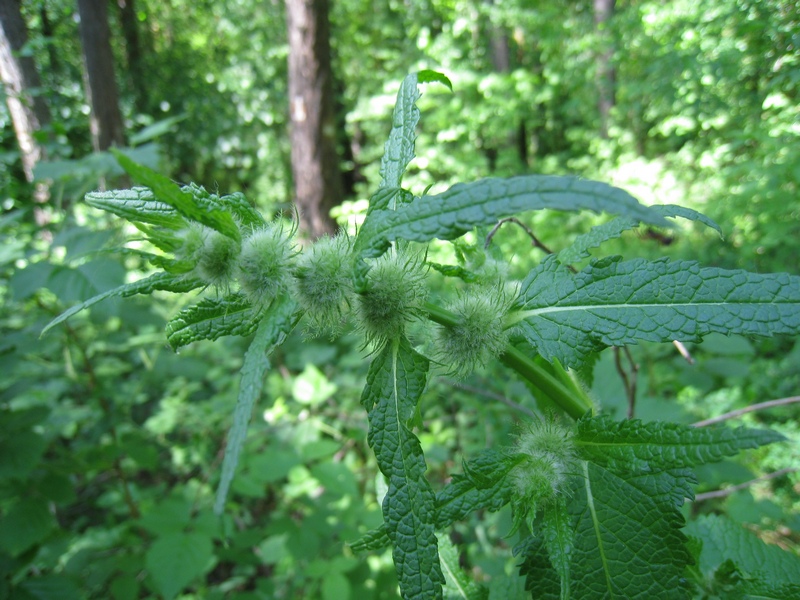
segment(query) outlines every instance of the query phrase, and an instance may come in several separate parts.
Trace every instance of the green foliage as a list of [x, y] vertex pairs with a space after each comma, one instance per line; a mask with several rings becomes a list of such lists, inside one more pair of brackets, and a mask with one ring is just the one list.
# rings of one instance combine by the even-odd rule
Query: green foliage
[[[120, 163], [150, 191], [94, 193], [91, 201], [139, 225], [159, 254], [139, 255], [166, 271], [101, 294], [51, 321], [47, 330], [102, 298], [207, 286], [205, 297], [178, 312], [166, 326], [168, 342], [176, 350], [197, 341], [255, 334], [244, 355], [239, 392], [214, 505], [223, 525], [231, 525], [224, 509], [239, 510], [239, 497], [269, 498], [270, 485], [285, 479], [284, 496], [309, 503], [275, 517], [275, 521], [249, 538], [254, 519], [228, 536], [226, 551], [215, 550], [214, 518], [195, 512], [189, 495], [208, 496], [206, 481], [196, 481], [181, 494], [150, 500], [137, 522], [155, 539], [113, 574], [120, 579], [144, 568], [148, 589], [171, 599], [229, 558], [272, 569], [260, 593], [286, 596], [294, 588], [293, 561], [325, 551], [318, 532], [327, 521], [344, 521], [334, 540], [355, 539], [350, 551], [377, 551], [390, 544], [396, 580], [403, 598], [486, 597], [518, 593], [522, 582], [495, 563], [489, 585], [461, 568], [458, 552], [446, 536], [465, 519], [483, 520], [507, 507], [525, 588], [536, 598], [683, 597], [718, 589], [792, 591], [791, 582], [766, 574], [754, 575], [748, 551], [734, 552], [727, 563], [704, 553], [714, 534], [701, 530], [687, 538], [681, 511], [697, 480], [694, 470], [738, 453], [785, 440], [778, 432], [757, 429], [697, 428], [661, 421], [616, 420], [602, 414], [569, 368], [586, 365], [605, 346], [677, 340], [696, 341], [713, 332], [763, 336], [799, 334], [800, 278], [785, 274], [770, 275], [700, 266], [690, 261], [602, 258], [574, 275], [552, 254], [517, 279], [511, 271], [495, 270], [492, 282], [462, 276], [461, 289], [437, 288], [423, 256], [447, 246], [463, 256], [467, 247], [464, 239], [448, 246], [430, 242], [484, 234], [481, 228], [503, 218], [536, 209], [608, 211], [626, 220], [577, 242], [568, 262], [585, 258], [588, 249], [642, 222], [666, 227], [666, 216], [682, 216], [716, 228], [714, 223], [691, 209], [648, 209], [621, 189], [597, 182], [545, 174], [455, 184], [442, 194], [416, 196], [400, 185], [414, 155], [420, 82], [449, 80], [431, 72], [409, 76], [401, 86], [381, 169], [381, 182], [352, 245], [346, 237], [323, 239], [295, 256], [294, 229], [260, 217], [240, 195], [218, 197], [196, 186], [182, 188], [119, 155]], [[461, 373], [488, 366], [495, 355], [507, 369], [496, 378], [512, 380], [552, 415], [535, 414], [511, 443], [481, 441], [464, 462], [463, 472], [447, 477], [449, 447], [440, 448], [427, 437], [426, 420], [440, 408], [428, 400], [432, 372]], [[342, 433], [334, 428], [352, 417], [338, 405], [337, 385], [308, 363], [308, 351], [290, 335], [308, 310], [311, 330], [350, 318], [372, 355], [360, 399], [370, 429], [366, 437], [375, 457], [343, 465], [336, 441], [364, 437], [357, 425]], [[324, 563], [311, 563], [297, 594], [345, 597], [362, 573], [358, 561], [346, 554]], [[10, 531], [23, 522], [28, 533], [2, 550], [14, 559], [45, 540], [56, 526], [41, 504], [16, 502], [5, 513], [0, 526]], [[246, 435], [251, 412], [265, 389], [275, 404], [265, 408], [265, 422], [291, 413], [283, 396], [293, 396], [302, 406], [296, 426], [282, 439]], [[161, 402], [174, 408], [147, 422], [152, 430], [168, 437], [189, 413], [184, 383]], [[368, 514], [352, 472], [372, 459], [380, 472], [374, 495], [383, 517]], [[10, 435], [23, 437], [34, 461], [44, 452], [33, 426], [47, 416], [21, 416]], [[269, 368], [271, 354], [302, 371], [291, 387]], [[334, 419], [314, 419], [327, 438], [299, 424], [331, 398]], [[444, 349], [436, 350], [427, 319], [436, 323]], [[335, 371], [363, 373], [355, 362], [339, 361]], [[6, 470], [17, 477], [23, 460], [13, 460]], [[250, 440], [262, 453], [247, 452]], [[781, 555], [794, 566], [797, 557]]]

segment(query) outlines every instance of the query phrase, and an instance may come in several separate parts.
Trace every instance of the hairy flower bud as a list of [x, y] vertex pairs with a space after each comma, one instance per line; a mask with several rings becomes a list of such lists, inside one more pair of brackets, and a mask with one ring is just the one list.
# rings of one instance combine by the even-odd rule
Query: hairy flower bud
[[326, 236], [318, 240], [298, 257], [297, 264], [294, 273], [297, 300], [308, 316], [310, 330], [314, 335], [324, 331], [336, 332], [344, 319], [345, 310], [349, 308], [353, 291], [352, 280], [353, 263], [350, 238], [343, 233], [332, 238]]
[[505, 327], [505, 317], [510, 305], [509, 299], [499, 286], [487, 287], [471, 287], [446, 307], [459, 318], [458, 324], [451, 326], [437, 326], [435, 345], [435, 358], [454, 374], [463, 376], [475, 369], [486, 365], [490, 360], [503, 352], [508, 342], [509, 334]]
[[240, 242], [201, 225], [198, 231], [189, 230], [184, 246], [186, 250], [196, 262], [195, 273], [200, 279], [212, 285], [223, 288], [229, 286], [234, 276], [238, 256], [241, 250]]
[[367, 275], [367, 288], [358, 297], [358, 310], [360, 325], [364, 332], [368, 343], [381, 344], [398, 338], [403, 334], [407, 323], [418, 315], [427, 296], [427, 290], [425, 285], [426, 267], [419, 257], [411, 255], [396, 248], [377, 259]]
[[525, 516], [532, 521], [539, 506], [552, 500], [566, 491], [568, 477], [574, 473], [576, 460], [570, 433], [551, 420], [541, 420], [531, 424], [528, 430], [519, 436], [514, 453], [520, 461], [509, 474], [514, 486], [512, 505], [515, 513], [515, 529]]
[[241, 253], [238, 260], [236, 272], [240, 287], [254, 305], [265, 307], [275, 298], [287, 290], [291, 281], [292, 269], [292, 260], [296, 253], [292, 240], [294, 230], [288, 229], [281, 223], [268, 224], [255, 230], [243, 241]]

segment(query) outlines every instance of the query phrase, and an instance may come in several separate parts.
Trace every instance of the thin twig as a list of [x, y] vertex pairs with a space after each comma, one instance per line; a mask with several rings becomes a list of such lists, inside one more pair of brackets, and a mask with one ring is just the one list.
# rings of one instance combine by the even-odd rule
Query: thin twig
[[680, 354], [686, 360], [688, 364], [693, 365], [696, 363], [688, 350], [683, 343], [677, 340], [673, 340], [673, 344]]
[[[622, 380], [626, 395], [628, 407], [627, 418], [630, 419], [634, 417], [637, 386], [637, 381], [639, 366], [634, 360], [628, 348], [626, 347], [614, 347], [613, 349], [616, 369]], [[621, 355], [623, 350], [630, 367], [630, 374], [626, 370], [622, 363]]]
[[757, 483], [777, 478], [793, 472], [797, 472], [799, 469], [795, 467], [788, 467], [743, 483], [718, 490], [697, 494], [695, 498], [694, 502], [700, 502], [711, 499], [725, 497], [747, 488]]
[[490, 391], [470, 386], [462, 383], [449, 380], [443, 380], [448, 384], [461, 390], [495, 400], [500, 402], [519, 412], [520, 412], [533, 419], [537, 419], [537, 415], [527, 407], [523, 406], [504, 396]]
[[735, 410], [716, 417], [700, 421], [693, 424], [694, 427], [702, 427], [718, 423], [730, 419], [736, 418], [747, 413], [761, 410], [777, 406], [781, 406], [800, 402], [800, 396], [793, 396], [780, 399], [772, 400], [754, 404], [744, 408]]
[[[494, 236], [502, 225], [509, 222], [517, 225], [523, 229], [532, 241], [532, 245], [549, 255], [554, 253], [552, 250], [539, 240], [530, 228], [515, 217], [510, 217], [499, 220], [487, 236], [485, 241], [484, 248], [486, 249], [490, 246]], [[575, 268], [570, 265], [566, 265], [573, 273], [577, 272]]]

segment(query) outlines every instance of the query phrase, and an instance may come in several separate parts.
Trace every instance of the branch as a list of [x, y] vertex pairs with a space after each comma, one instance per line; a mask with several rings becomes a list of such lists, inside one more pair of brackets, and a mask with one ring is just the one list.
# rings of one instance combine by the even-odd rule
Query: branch
[[746, 482], [726, 488], [714, 491], [698, 494], [695, 497], [694, 502], [700, 502], [711, 499], [725, 497], [747, 488], [757, 483], [777, 478], [793, 472], [797, 472], [799, 469], [795, 467], [789, 467], [776, 471]]
[[448, 384], [461, 390], [495, 400], [500, 402], [519, 412], [520, 412], [533, 419], [538, 419], [537, 415], [530, 409], [500, 394], [495, 393], [488, 390], [478, 388], [454, 381], [443, 380]]
[[760, 403], [754, 404], [744, 408], [735, 410], [716, 417], [700, 421], [693, 424], [694, 427], [702, 427], [722, 422], [729, 419], [736, 418], [747, 413], [769, 408], [791, 404], [800, 402], [800, 396], [794, 396], [785, 398], [767, 401]]

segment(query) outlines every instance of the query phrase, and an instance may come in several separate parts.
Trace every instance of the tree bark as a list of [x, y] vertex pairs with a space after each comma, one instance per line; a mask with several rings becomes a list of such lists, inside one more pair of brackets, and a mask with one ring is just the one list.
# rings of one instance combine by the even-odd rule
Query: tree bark
[[128, 71], [133, 88], [136, 110], [140, 113], [147, 113], [149, 108], [143, 56], [139, 36], [134, 0], [116, 0], [119, 11], [120, 23], [125, 43]]
[[21, 153], [21, 160], [24, 174], [27, 182], [33, 182], [33, 170], [37, 162], [43, 158], [43, 150], [33, 134], [50, 122], [50, 114], [44, 99], [31, 91], [41, 88], [41, 82], [33, 58], [20, 56], [19, 52], [27, 41], [27, 27], [21, 13], [19, 0], [0, 0], [0, 72], [5, 90], [7, 104]]
[[286, 0], [289, 51], [288, 68], [289, 110], [291, 126], [291, 160], [296, 204], [300, 212], [300, 226], [313, 238], [336, 232], [336, 223], [330, 216], [330, 210], [341, 202], [343, 195], [343, 182], [339, 157], [337, 152], [329, 26], [329, 0]]
[[115, 76], [111, 43], [111, 36], [108, 21], [107, 0], [78, 0], [78, 8], [80, 19], [80, 33], [83, 50], [85, 67], [85, 82], [91, 109], [91, 117], [90, 124], [93, 146], [96, 151], [106, 150], [112, 146], [123, 146], [125, 142], [124, 124], [119, 106], [119, 94]]
[[615, 104], [616, 71], [613, 65], [614, 48], [609, 26], [615, 10], [615, 0], [594, 0], [594, 14], [595, 24], [601, 46], [596, 59], [596, 81], [598, 97], [598, 109], [600, 116], [600, 134], [603, 139], [608, 138], [608, 130], [611, 110]]

